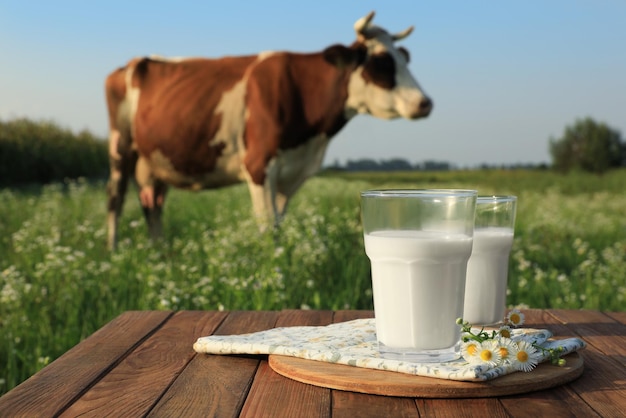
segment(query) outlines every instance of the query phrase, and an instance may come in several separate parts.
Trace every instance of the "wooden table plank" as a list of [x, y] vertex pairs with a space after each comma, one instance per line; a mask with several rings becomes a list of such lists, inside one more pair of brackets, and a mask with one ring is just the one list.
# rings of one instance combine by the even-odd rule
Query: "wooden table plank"
[[622, 324], [626, 325], [626, 312], [610, 312], [605, 314], [607, 315], [616, 321], [621, 323]]
[[52, 416], [58, 413], [101, 378], [118, 362], [162, 325], [173, 313], [166, 311], [160, 312], [127, 312], [119, 316], [20, 385], [0, 398], [0, 411], [7, 416], [16, 417]]
[[509, 416], [522, 418], [531, 417], [539, 417], [546, 416], [546, 411], [550, 411], [550, 418], [571, 417], [583, 417], [587, 418], [600, 417], [586, 402], [585, 403], [569, 385], [565, 385], [553, 389], [540, 391], [509, 397], [501, 398], [500, 401]]
[[[558, 412], [563, 416], [620, 416], [626, 402], [623, 384], [612, 381], [616, 375], [623, 376], [622, 381], [626, 378], [623, 368], [613, 358], [597, 348], [597, 346], [614, 347], [614, 343], [607, 340], [602, 334], [613, 335], [613, 340], [616, 333], [622, 325], [612, 320], [607, 316], [598, 312], [588, 311], [563, 311], [525, 310], [527, 326], [548, 329], [555, 333], [555, 338], [580, 337], [584, 334], [589, 347], [580, 352], [586, 364], [582, 377], [565, 386], [548, 391], [544, 391], [500, 399], [510, 415], [523, 417], [528, 416], [529, 408], [535, 408], [539, 410], [544, 407]], [[593, 331], [593, 324], [599, 324], [604, 331]], [[626, 346], [626, 338], [621, 341]], [[621, 355], [624, 355], [624, 347]], [[578, 396], [573, 396], [573, 392]]]
[[602, 417], [623, 416], [626, 409], [626, 368], [624, 364], [626, 357], [626, 326], [614, 320], [607, 315], [595, 311], [551, 310], [550, 314], [562, 322], [570, 329], [585, 340], [588, 344], [587, 348], [582, 352], [585, 363], [585, 372], [581, 378], [569, 384], [589, 406]]
[[181, 311], [172, 316], [162, 327], [147, 339], [61, 415], [63, 417], [71, 417], [80, 416], [84, 417], [121, 416], [142, 416], [148, 412], [194, 355], [192, 344], [205, 328], [215, 329], [226, 315], [217, 311], [211, 314], [197, 311]]
[[[265, 417], [290, 416], [302, 418], [311, 417], [330, 417], [330, 389], [303, 384], [279, 375], [270, 368], [267, 362], [263, 360], [255, 377], [248, 397], [242, 410], [241, 417]], [[281, 312], [275, 327], [307, 325], [311, 326], [323, 326], [332, 323], [333, 311], [286, 310]]]
[[374, 312], [366, 310], [339, 310], [335, 312], [333, 318], [333, 323], [344, 322], [357, 319], [361, 319], [374, 318]]
[[372, 395], [352, 392], [332, 390], [332, 418], [352, 418], [356, 417], [363, 418], [395, 417], [393, 418], [415, 417], [420, 416], [414, 400], [409, 398], [402, 398]]
[[420, 417], [434, 418], [445, 417], [453, 418], [462, 417], [484, 417], [497, 418], [509, 416], [496, 398], [469, 398], [467, 399], [417, 399], [416, 402]]
[[[548, 410], [553, 411], [553, 416], [584, 416], [593, 417], [598, 415], [587, 403], [580, 399], [570, 386], [566, 385], [547, 391], [535, 392], [499, 399], [511, 417], [524, 417]], [[525, 326], [544, 329], [548, 329], [554, 333], [555, 338], [566, 338], [577, 337], [576, 333], [568, 326], [545, 310], [535, 309], [524, 310], [526, 318]], [[585, 353], [581, 353], [585, 362], [587, 359]], [[587, 373], [586, 369], [583, 374]]]
[[[256, 371], [261, 360], [259, 356], [227, 356], [205, 355], [194, 355], [194, 357], [148, 416], [163, 417], [206, 417], [210, 416], [229, 417], [238, 417], [248, 393]], [[273, 328], [278, 318], [278, 312], [264, 311], [247, 312], [235, 311], [230, 313], [215, 332], [206, 332], [200, 336], [238, 334], [252, 332]]]
[[616, 360], [621, 361], [622, 365], [626, 368], [626, 348], [623, 341], [626, 340], [626, 325], [622, 324], [606, 314], [597, 311], [563, 310], [551, 310], [550, 314], [566, 325], [571, 329], [588, 343], [607, 355], [615, 355]]

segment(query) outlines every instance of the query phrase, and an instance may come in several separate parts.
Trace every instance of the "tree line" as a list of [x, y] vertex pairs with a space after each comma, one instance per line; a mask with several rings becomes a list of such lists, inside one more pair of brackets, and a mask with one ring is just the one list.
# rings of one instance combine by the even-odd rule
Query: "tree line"
[[[549, 149], [552, 159], [552, 165], [545, 164], [519, 163], [507, 165], [486, 163], [474, 168], [485, 169], [545, 169], [552, 168], [561, 172], [566, 173], [572, 170], [577, 170], [600, 174], [612, 169], [626, 166], [626, 144], [622, 138], [621, 132], [602, 122], [598, 122], [588, 116], [587, 118], [577, 119], [573, 124], [566, 126], [561, 137], [549, 139]], [[360, 171], [405, 171], [409, 170], [430, 171], [446, 171], [459, 168], [448, 162], [427, 160], [421, 163], [413, 163], [400, 158], [386, 160], [376, 160], [372, 159], [348, 160], [346, 164], [342, 165], [337, 161], [327, 168], [333, 170]]]
[[396, 158], [385, 160], [376, 160], [368, 158], [354, 160], [349, 160], [343, 165], [336, 161], [331, 165], [325, 168], [333, 170], [358, 171], [410, 171], [414, 170], [431, 171], [447, 171], [455, 168], [451, 163], [443, 161], [436, 161], [430, 160], [419, 163], [412, 163], [404, 159]]
[[[374, 172], [378, 171], [382, 172], [397, 171], [449, 171], [461, 169], [461, 168], [449, 162], [444, 161], [426, 160], [422, 162], [412, 163], [405, 159], [396, 158], [385, 160], [376, 160], [368, 158], [354, 160], [349, 160], [343, 165], [338, 160], [324, 168], [328, 170], [347, 171], [369, 171]], [[495, 164], [484, 163], [470, 168], [475, 169], [548, 169], [550, 166], [546, 163], [525, 163], [503, 164]]]
[[45, 184], [50, 182], [61, 181], [67, 178], [76, 178], [83, 177], [90, 178], [103, 177], [108, 174], [108, 146], [105, 140], [94, 135], [86, 130], [75, 133], [51, 121], [34, 121], [23, 118], [7, 121], [0, 120], [0, 186], [8, 186], [33, 183]]

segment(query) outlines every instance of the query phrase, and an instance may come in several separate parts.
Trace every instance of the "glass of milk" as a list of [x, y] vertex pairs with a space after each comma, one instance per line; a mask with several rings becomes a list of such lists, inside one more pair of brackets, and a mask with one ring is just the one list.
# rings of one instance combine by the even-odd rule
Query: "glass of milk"
[[516, 196], [480, 196], [477, 198], [473, 248], [467, 269], [464, 310], [463, 319], [474, 325], [493, 325], [503, 322], [505, 312], [509, 257], [513, 242], [517, 200]]
[[365, 251], [371, 262], [373, 292], [377, 339], [381, 357], [414, 362], [444, 362], [460, 358], [460, 330], [455, 320], [463, 315], [466, 268], [472, 249], [475, 208], [477, 192], [473, 190], [429, 189], [417, 190], [370, 190], [361, 193], [361, 212], [364, 235]]

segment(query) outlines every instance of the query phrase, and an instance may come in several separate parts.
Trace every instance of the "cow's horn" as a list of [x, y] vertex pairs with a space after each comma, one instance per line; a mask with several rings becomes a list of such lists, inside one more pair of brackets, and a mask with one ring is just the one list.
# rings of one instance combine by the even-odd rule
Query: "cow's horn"
[[400, 32], [392, 35], [392, 39], [395, 41], [403, 39], [410, 35], [414, 29], [414, 26], [411, 26], [409, 27], [403, 31]]
[[373, 11], [366, 16], [361, 18], [355, 22], [354, 27], [354, 28], [357, 33], [357, 34], [361, 34], [370, 23], [376, 13]]

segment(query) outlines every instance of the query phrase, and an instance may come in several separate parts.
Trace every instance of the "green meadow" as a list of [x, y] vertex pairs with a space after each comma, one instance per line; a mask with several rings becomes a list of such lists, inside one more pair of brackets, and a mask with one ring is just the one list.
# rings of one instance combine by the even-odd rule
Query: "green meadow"
[[359, 209], [359, 191], [372, 188], [475, 188], [482, 194], [515, 194], [519, 198], [515, 240], [511, 256], [507, 304], [514, 306], [538, 308], [580, 308], [622, 312], [626, 306], [626, 170], [622, 169], [599, 176], [581, 173], [563, 175], [541, 170], [477, 170], [436, 172], [360, 173], [324, 173], [308, 181], [293, 200], [280, 230], [260, 234], [252, 218], [246, 185], [198, 193], [170, 191], [164, 215], [165, 238], [157, 243], [149, 242], [135, 190], [131, 188], [121, 221], [119, 249], [113, 253], [106, 251], [105, 206], [105, 186], [103, 182], [69, 181], [38, 187], [0, 189], [0, 394], [11, 389], [125, 310], [186, 309], [216, 310], [301, 308], [306, 309], [373, 309], [368, 260], [364, 254]]

